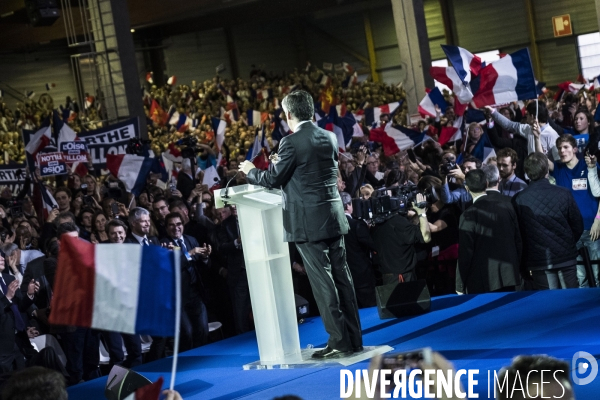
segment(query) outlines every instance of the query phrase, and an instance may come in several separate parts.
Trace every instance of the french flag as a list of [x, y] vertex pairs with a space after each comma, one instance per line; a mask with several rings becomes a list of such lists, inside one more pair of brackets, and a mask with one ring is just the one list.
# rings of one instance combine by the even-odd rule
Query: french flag
[[137, 196], [141, 193], [145, 186], [147, 177], [151, 170], [154, 162], [153, 158], [134, 155], [132, 154], [106, 154], [106, 161], [107, 168], [113, 175], [123, 182], [127, 191]]
[[61, 238], [61, 242], [51, 307], [53, 311], [50, 317], [51, 324], [86, 327], [132, 334], [143, 334], [167, 337], [175, 334], [175, 268], [173, 252], [158, 246], [141, 246], [137, 244], [101, 244], [95, 245], [81, 239], [65, 235]]
[[283, 109], [279, 108], [274, 111], [273, 123], [274, 121], [274, 129], [272, 132], [272, 139], [274, 142], [278, 142], [284, 137], [292, 133], [292, 132], [287, 123], [287, 122], [280, 117]]
[[48, 217], [49, 213], [51, 212], [53, 208], [58, 208], [58, 204], [52, 194], [48, 191], [46, 187], [43, 183], [39, 182], [38, 184], [42, 201], [43, 210], [43, 214], [44, 222]]
[[377, 107], [368, 108], [364, 109], [365, 122], [367, 126], [372, 126], [374, 123], [379, 124], [381, 115], [384, 114], [391, 114], [395, 112], [397, 108], [401, 105], [402, 102], [395, 102]]
[[381, 142], [386, 156], [391, 156], [397, 153], [401, 150], [405, 150], [413, 147], [426, 140], [424, 132], [420, 132], [398, 125], [393, 126], [392, 123], [387, 123], [384, 129], [378, 128], [370, 130], [370, 138], [372, 141]]
[[450, 61], [458, 76], [464, 85], [468, 85], [473, 77], [478, 75], [482, 67], [482, 61], [478, 56], [474, 55], [465, 49], [457, 46], [445, 45], [440, 45]]
[[428, 115], [436, 118], [436, 112], [435, 107], [438, 106], [442, 114], [444, 113], [448, 105], [438, 87], [436, 87], [428, 93], [425, 96], [418, 106], [418, 110], [421, 115]]
[[268, 168], [269, 163], [268, 159], [268, 155], [270, 152], [270, 147], [266, 138], [264, 126], [261, 131], [257, 127], [254, 144], [249, 150], [246, 156], [246, 160], [252, 161], [256, 168], [263, 170], [269, 169]]
[[527, 100], [537, 98], [536, 84], [530, 57], [529, 50], [525, 48], [495, 61], [481, 70], [480, 75], [480, 84], [479, 89], [475, 94], [473, 98], [476, 107], [481, 108], [487, 105], [491, 105], [508, 103], [519, 100]]
[[317, 125], [335, 134], [338, 142], [338, 147], [340, 152], [345, 152], [352, 139], [354, 131], [353, 127], [356, 123], [351, 113], [346, 113], [346, 115], [342, 117], [339, 116], [336, 107], [330, 107], [329, 113], [327, 118], [321, 118], [320, 114], [315, 114], [316, 119], [318, 116]]
[[473, 94], [469, 86], [464, 84], [453, 67], [431, 67], [429, 71], [432, 78], [450, 88], [460, 103], [467, 104], [473, 99]]
[[442, 146], [449, 142], [454, 142], [458, 140], [462, 139], [462, 134], [463, 116], [458, 116], [455, 120], [452, 126], [445, 126], [441, 128], [441, 130], [438, 141], [441, 146]]
[[39, 130], [31, 137], [30, 141], [25, 148], [28, 153], [35, 157], [39, 151], [47, 146], [51, 142], [52, 136], [52, 132], [50, 124], [50, 119], [48, 116], [43, 122]]
[[77, 135], [75, 131], [67, 124], [61, 119], [57, 110], [53, 110], [53, 119], [54, 137], [57, 138], [57, 143], [59, 147], [62, 142], [77, 141]]
[[221, 149], [224, 140], [226, 127], [227, 125], [226, 121], [220, 119], [215, 117], [211, 117], [211, 122], [213, 130], [215, 134], [216, 142], [218, 149]]
[[248, 109], [247, 111], [247, 115], [248, 125], [251, 126], [260, 126], [262, 123], [262, 116], [261, 112], [256, 110]]

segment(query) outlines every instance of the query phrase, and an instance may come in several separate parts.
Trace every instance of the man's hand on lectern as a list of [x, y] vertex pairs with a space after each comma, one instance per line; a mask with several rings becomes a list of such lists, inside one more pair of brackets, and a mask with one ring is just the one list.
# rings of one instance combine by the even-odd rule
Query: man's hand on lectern
[[254, 164], [251, 162], [247, 160], [241, 163], [239, 167], [239, 171], [241, 171], [245, 173], [246, 174], [248, 174], [250, 170], [256, 168]]

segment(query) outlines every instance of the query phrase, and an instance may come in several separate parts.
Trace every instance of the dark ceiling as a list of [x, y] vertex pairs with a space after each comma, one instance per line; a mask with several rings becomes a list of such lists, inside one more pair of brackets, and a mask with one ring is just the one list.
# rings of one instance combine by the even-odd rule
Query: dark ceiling
[[[380, 5], [382, 1], [364, 0], [167, 0], [127, 0], [132, 28], [135, 28], [138, 35], [150, 30], [160, 28], [165, 36], [193, 31], [202, 30], [248, 23], [259, 23], [263, 21], [277, 19], [285, 23], [287, 19], [306, 16], [329, 10], [336, 10], [340, 12], [370, 8], [376, 3]], [[0, 52], [6, 52], [30, 50], [49, 42], [65, 39], [65, 26], [62, 16], [50, 27], [33, 27], [29, 24], [24, 8], [24, 0], [1, 0], [0, 5]], [[74, 15], [78, 14], [78, 0], [71, 0]], [[77, 27], [79, 34], [81, 29], [80, 22]]]

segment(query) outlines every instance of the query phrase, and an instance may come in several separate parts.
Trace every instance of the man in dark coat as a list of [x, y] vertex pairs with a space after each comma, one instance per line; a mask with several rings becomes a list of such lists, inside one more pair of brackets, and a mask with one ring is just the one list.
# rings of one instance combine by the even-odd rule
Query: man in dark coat
[[526, 274], [532, 278], [536, 289], [578, 288], [578, 284], [576, 266], [578, 253], [576, 245], [584, 229], [582, 216], [575, 200], [569, 189], [551, 184], [547, 179], [549, 171], [548, 158], [542, 153], [537, 152], [529, 155], [525, 161], [525, 171], [531, 181], [528, 187], [514, 196], [511, 201], [516, 210], [523, 240], [523, 264], [527, 269]]
[[467, 172], [465, 185], [473, 198], [473, 205], [466, 210], [460, 217], [459, 233], [459, 249], [458, 272], [456, 276], [456, 291], [460, 294], [466, 293], [470, 294], [501, 291], [515, 291], [520, 282], [519, 267], [522, 247], [520, 233], [516, 213], [511, 204], [509, 198], [501, 195], [486, 195], [487, 184], [486, 175], [482, 169]]
[[350, 228], [349, 232], [344, 237], [345, 242], [347, 249], [347, 262], [351, 272], [359, 308], [373, 307], [376, 305], [375, 284], [375, 277], [373, 272], [370, 254], [371, 250], [375, 250], [375, 245], [370, 235], [368, 226], [364, 221], [352, 218], [353, 207], [351, 194], [342, 191], [341, 196], [345, 212]]
[[346, 263], [346, 254], [343, 235], [347, 233], [349, 228], [337, 188], [338, 166], [338, 144], [335, 134], [316, 127], [312, 122], [314, 115], [314, 100], [309, 93], [299, 90], [287, 95], [281, 103], [290, 128], [294, 133], [283, 138], [280, 143], [277, 162], [268, 171], [259, 171], [251, 162], [245, 161], [239, 167], [246, 174], [249, 183], [271, 188], [281, 188], [283, 199], [283, 220], [285, 241], [294, 242], [303, 260], [326, 330], [330, 335], [326, 348], [313, 353], [313, 358], [336, 358], [350, 355], [354, 351], [362, 351], [362, 337], [358, 309], [351, 276]]

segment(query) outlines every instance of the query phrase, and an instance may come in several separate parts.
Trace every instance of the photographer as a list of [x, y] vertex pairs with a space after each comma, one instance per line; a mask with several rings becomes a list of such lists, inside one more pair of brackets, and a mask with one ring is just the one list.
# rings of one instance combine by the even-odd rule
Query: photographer
[[[419, 243], [429, 243], [431, 239], [431, 234], [426, 212], [425, 195], [418, 193], [412, 207], [412, 212], [408, 212], [407, 216], [396, 214], [382, 223], [375, 226], [371, 231], [371, 235], [376, 247], [382, 271], [383, 285], [400, 281], [413, 281], [417, 279], [415, 271], [417, 260], [415, 245]], [[418, 226], [410, 221], [411, 216], [418, 215]]]
[[443, 183], [441, 189], [440, 198], [444, 204], [449, 204], [458, 203], [462, 212], [471, 204], [472, 198], [465, 188], [464, 185], [465, 174], [472, 170], [481, 168], [481, 161], [475, 157], [469, 156], [465, 157], [461, 166], [457, 166], [456, 162], [456, 158], [453, 153], [449, 152], [443, 155], [439, 172]]

